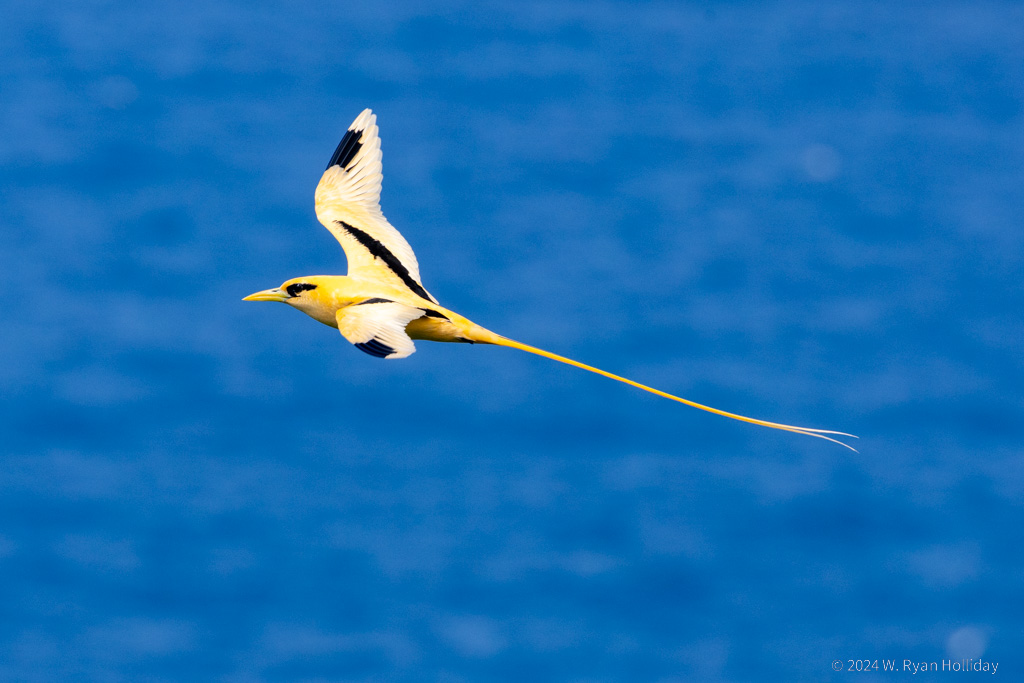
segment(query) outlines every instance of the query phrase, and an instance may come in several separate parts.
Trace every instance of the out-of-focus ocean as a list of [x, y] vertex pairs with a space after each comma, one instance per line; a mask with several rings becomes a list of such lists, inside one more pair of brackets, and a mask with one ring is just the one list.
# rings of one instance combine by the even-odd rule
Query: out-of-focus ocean
[[[1000, 680], [1024, 680], [1024, 12], [1020, 2], [527, 3], [38, 3], [6, 2], [0, 29], [0, 207], [3, 316], [0, 346], [0, 681], [882, 681], [911, 677], [902, 662], [994, 661]], [[425, 284], [445, 305], [498, 332], [731, 412], [860, 434], [859, 454], [813, 439], [724, 420], [543, 359], [502, 348], [421, 343], [411, 359], [386, 363], [358, 352], [335, 332], [282, 305], [242, 303], [241, 296], [303, 274], [345, 273], [343, 252], [313, 216], [313, 189], [339, 137], [364, 106], [377, 112], [384, 148], [383, 211], [417, 251]], [[878, 672], [832, 671], [853, 659], [879, 660]], [[942, 670], [913, 676], [953, 681]]]

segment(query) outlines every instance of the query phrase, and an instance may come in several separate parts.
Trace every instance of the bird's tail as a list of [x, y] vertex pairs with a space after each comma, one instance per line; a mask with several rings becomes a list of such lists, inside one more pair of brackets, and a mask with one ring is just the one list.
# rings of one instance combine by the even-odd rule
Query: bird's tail
[[836, 443], [856, 452], [854, 448], [832, 436], [859, 438], [854, 435], [836, 431], [808, 428], [777, 423], [743, 416], [704, 405], [684, 398], [678, 397], [614, 374], [556, 354], [512, 340], [492, 332], [477, 325], [473, 325], [473, 341], [503, 346], [517, 349], [586, 370], [635, 387], [653, 394], [714, 414], [760, 426], [787, 431], [823, 439]]

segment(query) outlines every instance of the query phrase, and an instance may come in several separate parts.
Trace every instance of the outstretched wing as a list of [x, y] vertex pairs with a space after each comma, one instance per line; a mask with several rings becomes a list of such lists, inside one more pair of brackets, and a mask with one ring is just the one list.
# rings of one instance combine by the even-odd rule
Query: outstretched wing
[[408, 323], [424, 315], [422, 309], [383, 299], [369, 299], [363, 302], [339, 309], [336, 314], [339, 331], [347, 340], [366, 353], [381, 358], [404, 358], [415, 352], [415, 346], [405, 329]]
[[379, 203], [382, 180], [382, 153], [376, 118], [367, 108], [354, 121], [335, 150], [315, 192], [316, 214], [321, 223], [331, 231], [344, 249], [348, 262], [350, 276], [379, 280], [404, 287], [421, 298], [438, 303], [421, 285], [417, 260], [412, 249], [404, 238], [383, 216]]

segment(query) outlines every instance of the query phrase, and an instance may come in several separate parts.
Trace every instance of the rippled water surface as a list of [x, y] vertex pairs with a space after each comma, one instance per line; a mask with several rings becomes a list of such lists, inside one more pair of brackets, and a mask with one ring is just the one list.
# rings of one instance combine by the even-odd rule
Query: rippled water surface
[[[14, 681], [744, 681], [893, 680], [893, 673], [833, 673], [834, 660], [867, 659], [923, 662], [969, 659], [998, 662], [1001, 681], [1024, 677], [1024, 438], [1024, 254], [1024, 12], [1018, 3], [662, 3], [335, 3], [305, 6], [213, 0], [203, 3], [9, 3], [0, 27], [0, 206], [3, 309], [0, 362], [0, 679]], [[341, 133], [364, 106], [378, 113], [385, 157], [384, 212], [416, 248], [426, 286], [446, 305], [499, 332], [729, 411], [861, 434], [858, 455], [824, 442], [716, 418], [571, 368], [506, 349], [421, 343], [411, 359], [386, 363], [357, 352], [334, 331], [280, 305], [241, 303], [241, 296], [303, 274], [345, 272], [342, 252], [313, 216], [312, 190]]]

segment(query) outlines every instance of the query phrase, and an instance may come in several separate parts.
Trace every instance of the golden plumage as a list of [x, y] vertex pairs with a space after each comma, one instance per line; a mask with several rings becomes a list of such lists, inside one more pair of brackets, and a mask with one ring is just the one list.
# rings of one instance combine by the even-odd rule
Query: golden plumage
[[441, 306], [422, 284], [415, 254], [401, 234], [383, 217], [379, 201], [382, 178], [381, 149], [376, 118], [368, 108], [357, 117], [337, 147], [315, 191], [316, 216], [341, 243], [350, 267], [347, 276], [307, 276], [286, 281], [280, 287], [251, 294], [244, 300], [285, 302], [324, 324], [338, 328], [342, 335], [359, 349], [376, 357], [395, 359], [407, 357], [415, 351], [414, 340], [492, 344], [514, 348], [577, 367], [708, 412], [749, 423], [825, 439], [853, 449], [833, 436], [854, 436], [834, 431], [799, 427], [745, 417], [690, 401], [593, 367], [498, 335]]

